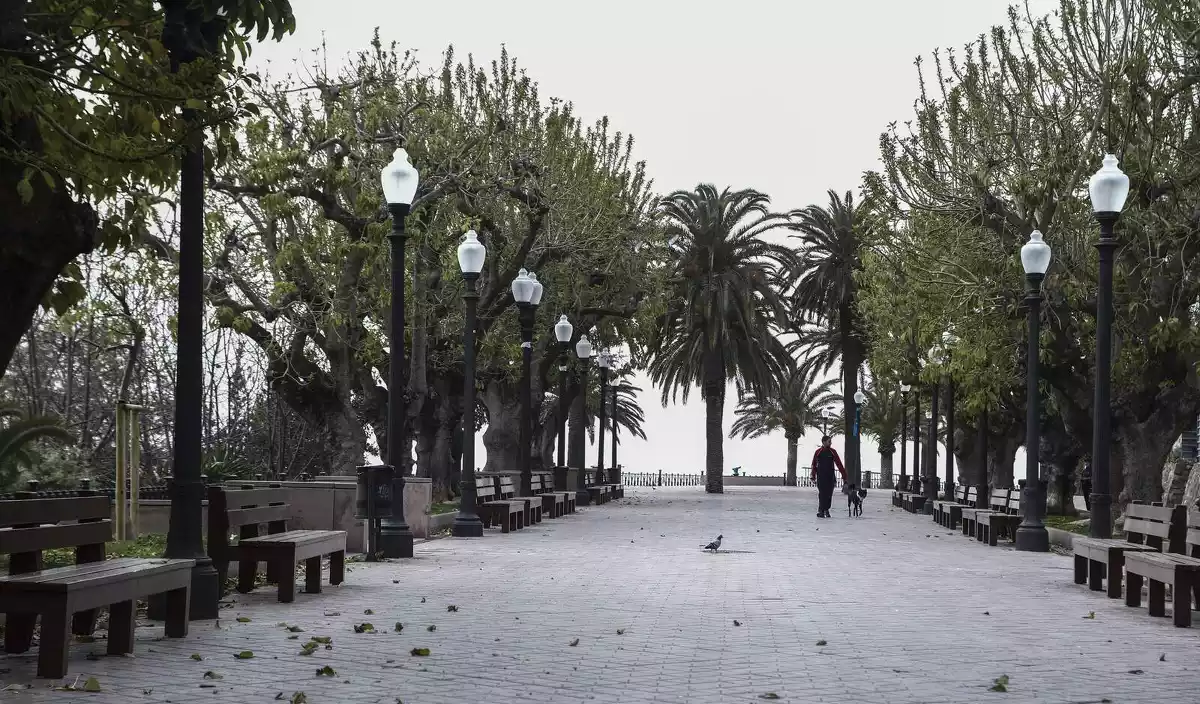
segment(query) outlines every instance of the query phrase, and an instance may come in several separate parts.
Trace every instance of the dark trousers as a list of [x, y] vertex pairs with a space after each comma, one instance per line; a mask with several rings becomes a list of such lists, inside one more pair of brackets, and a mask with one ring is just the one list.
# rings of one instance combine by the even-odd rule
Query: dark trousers
[[819, 494], [819, 513], [825, 513], [831, 509], [832, 498], [835, 486], [835, 477], [833, 472], [818, 472], [817, 479], [817, 483]]
[[1090, 512], [1091, 493], [1092, 486], [1091, 481], [1085, 479], [1081, 483], [1081, 491], [1084, 497], [1086, 509]]

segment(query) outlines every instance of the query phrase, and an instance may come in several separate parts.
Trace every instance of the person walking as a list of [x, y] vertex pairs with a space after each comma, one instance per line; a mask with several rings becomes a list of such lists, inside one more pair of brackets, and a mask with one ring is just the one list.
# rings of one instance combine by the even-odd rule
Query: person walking
[[822, 438], [822, 444], [813, 457], [811, 468], [811, 479], [817, 483], [819, 497], [818, 518], [831, 518], [829, 511], [831, 506], [833, 493], [835, 486], [834, 468], [841, 474], [843, 482], [847, 482], [847, 474], [839, 455], [831, 445], [832, 438], [825, 434]]

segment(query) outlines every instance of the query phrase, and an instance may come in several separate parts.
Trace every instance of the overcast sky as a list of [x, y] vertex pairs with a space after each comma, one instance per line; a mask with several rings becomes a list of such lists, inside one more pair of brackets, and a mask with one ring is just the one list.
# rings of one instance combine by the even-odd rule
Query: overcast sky
[[[292, 0], [298, 31], [281, 43], [256, 46], [251, 65], [280, 75], [324, 39], [332, 62], [366, 46], [376, 25], [384, 41], [415, 49], [426, 64], [436, 65], [445, 46], [453, 43], [460, 57], [472, 52], [479, 63], [494, 59], [503, 44], [540, 85], [541, 96], [569, 99], [587, 121], [608, 115], [616, 129], [635, 135], [637, 157], [646, 160], [659, 192], [692, 187], [703, 181], [768, 193], [779, 211], [825, 202], [827, 189], [857, 191], [862, 172], [878, 166], [878, 136], [890, 121], [910, 118], [917, 87], [913, 58], [939, 47], [958, 47], [1005, 20], [1008, 0], [746, 0], [740, 2], [629, 0], [584, 3], [577, 0], [439, 0], [433, 3], [386, 0]], [[649, 440], [624, 443], [619, 456], [627, 471], [701, 472], [704, 466], [703, 406], [697, 393], [686, 407], [661, 407], [658, 391], [642, 378]], [[786, 447], [782, 435], [753, 441], [725, 441], [725, 465], [754, 474], [782, 474]], [[864, 438], [863, 470], [879, 469], [874, 444]], [[816, 436], [802, 439], [801, 464], [820, 440]], [[736, 400], [731, 393], [726, 406], [726, 430], [731, 424]], [[1036, 10], [1051, 10], [1054, 0], [1031, 0]], [[485, 453], [480, 439], [477, 456], [481, 467]]]

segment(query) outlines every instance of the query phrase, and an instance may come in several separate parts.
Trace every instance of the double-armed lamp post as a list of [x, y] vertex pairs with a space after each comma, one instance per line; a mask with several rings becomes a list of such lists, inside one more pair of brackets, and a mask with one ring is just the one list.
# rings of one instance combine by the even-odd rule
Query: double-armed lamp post
[[568, 410], [566, 402], [567, 376], [569, 367], [567, 356], [573, 332], [573, 327], [566, 314], [562, 314], [554, 327], [555, 335], [559, 345], [559, 381], [558, 440], [557, 467], [565, 467], [567, 442], [566, 433]]
[[522, 496], [532, 496], [532, 477], [531, 454], [533, 408], [532, 407], [531, 374], [532, 349], [536, 311], [543, 294], [543, 287], [534, 273], [522, 268], [511, 284], [512, 293], [518, 309], [521, 334], [522, 362], [522, 379], [520, 396], [521, 410], [521, 420], [519, 438], [520, 489]]

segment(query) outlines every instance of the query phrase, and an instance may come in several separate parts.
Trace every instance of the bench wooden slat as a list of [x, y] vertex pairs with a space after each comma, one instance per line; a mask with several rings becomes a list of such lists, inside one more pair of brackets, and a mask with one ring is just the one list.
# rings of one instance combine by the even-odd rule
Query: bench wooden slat
[[290, 496], [286, 488], [242, 488], [233, 486], [222, 487], [226, 495], [227, 505], [232, 509], [239, 509], [251, 506], [265, 506], [275, 504], [288, 504]]
[[107, 496], [17, 499], [13, 500], [0, 500], [0, 527], [19, 525], [38, 525], [58, 523], [62, 521], [108, 519], [111, 511], [111, 502]]
[[278, 521], [286, 521], [290, 508], [286, 503], [266, 506], [258, 506], [249, 508], [231, 509], [225, 512], [228, 519], [229, 528], [237, 528], [248, 525]]
[[193, 569], [195, 561], [188, 559], [180, 560], [129, 558], [119, 558], [99, 563], [89, 563], [85, 565], [54, 568], [7, 578], [0, 577], [0, 594], [39, 592], [67, 592], [103, 586], [111, 583], [141, 578], [161, 573]]
[[102, 544], [110, 541], [112, 537], [112, 528], [110, 519], [81, 523], [65, 523], [25, 528], [8, 528], [0, 529], [0, 554], [20, 553], [95, 544]]
[[338, 539], [346, 534], [341, 531], [299, 530], [287, 531], [287, 532], [240, 539], [237, 545], [244, 545], [252, 543], [259, 544], [285, 544], [289, 543], [304, 544]]

